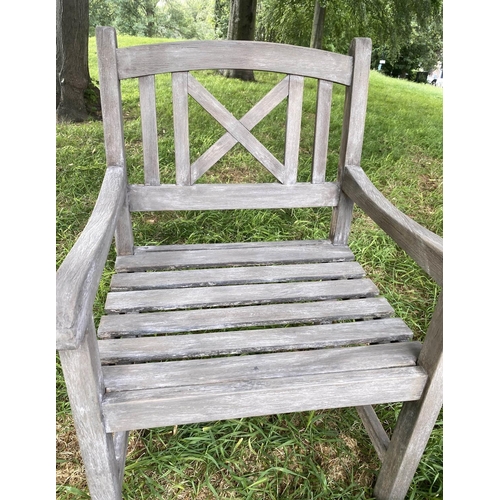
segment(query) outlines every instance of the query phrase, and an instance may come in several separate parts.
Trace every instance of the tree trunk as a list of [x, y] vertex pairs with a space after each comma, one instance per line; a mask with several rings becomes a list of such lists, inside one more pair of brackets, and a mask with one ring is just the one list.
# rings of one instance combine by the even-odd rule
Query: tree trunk
[[[250, 41], [254, 40], [257, 0], [231, 0], [231, 4], [230, 17], [228, 29], [228, 40], [246, 40]], [[232, 78], [238, 78], [247, 81], [255, 81], [253, 71], [249, 70], [234, 69], [225, 71], [225, 76]]]
[[58, 122], [68, 121], [73, 122], [80, 122], [86, 120], [100, 109], [99, 90], [91, 83], [88, 66], [89, 7], [89, 0], [57, 0], [56, 11], [56, 114]]
[[313, 24], [310, 43], [310, 47], [313, 48], [322, 49], [323, 34], [325, 18], [326, 7], [320, 5], [320, 0], [316, 0], [315, 3], [314, 15]]

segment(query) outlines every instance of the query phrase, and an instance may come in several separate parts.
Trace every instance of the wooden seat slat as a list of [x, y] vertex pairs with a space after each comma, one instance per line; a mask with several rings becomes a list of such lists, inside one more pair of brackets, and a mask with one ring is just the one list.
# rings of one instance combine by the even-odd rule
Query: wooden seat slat
[[338, 280], [263, 284], [237, 285], [175, 289], [129, 291], [119, 292], [110, 292], [107, 297], [105, 305], [105, 313], [113, 313], [142, 312], [180, 309], [235, 306], [258, 304], [310, 301], [378, 296], [378, 289], [370, 279], [357, 279], [355, 280]]
[[117, 256], [115, 269], [120, 272], [155, 270], [182, 269], [190, 268], [256, 265], [285, 264], [313, 262], [330, 262], [355, 259], [348, 246], [323, 245], [319, 246], [282, 246], [278, 244], [267, 247], [246, 247], [213, 249], [202, 253], [188, 249], [165, 252], [138, 253], [134, 255]]
[[281, 378], [376, 369], [409, 366], [415, 366], [421, 346], [420, 342], [405, 342], [403, 343], [369, 346], [347, 347], [343, 349], [320, 349], [312, 351], [298, 351], [240, 356], [235, 356], [154, 363], [120, 365], [103, 367], [104, 383], [107, 392], [165, 388], [179, 388], [186, 386], [233, 383], [238, 381], [257, 380], [272, 378]]
[[105, 394], [102, 405], [107, 432], [147, 428], [252, 416], [353, 406], [415, 400], [420, 398], [427, 379], [425, 371], [417, 366], [377, 369], [295, 377], [277, 378], [189, 387], [116, 392]]
[[344, 321], [360, 319], [389, 317], [395, 312], [385, 298], [373, 298], [342, 300], [328, 300], [317, 302], [292, 303], [246, 306], [231, 308], [199, 309], [193, 310], [141, 313], [117, 314], [102, 316], [97, 334], [101, 338], [106, 338], [141, 335], [238, 328], [253, 326], [308, 324], [318, 324], [336, 321]]
[[217, 332], [162, 336], [99, 340], [100, 359], [103, 364], [115, 364], [135, 362], [160, 361], [172, 359], [194, 358], [262, 352], [273, 352], [300, 349], [314, 349], [361, 344], [394, 342], [411, 340], [412, 332], [400, 318], [387, 318], [383, 319], [321, 325], [312, 325], [293, 327], [244, 330], [225, 332]]
[[111, 291], [138, 290], [145, 290], [190, 287], [233, 285], [256, 283], [273, 283], [293, 281], [304, 281], [362, 278], [365, 274], [363, 269], [357, 262], [334, 262], [332, 263], [295, 264], [288, 265], [218, 268], [148, 272], [124, 273], [117, 273], [112, 276], [111, 283]]
[[[272, 241], [258, 241], [236, 242], [214, 243], [180, 244], [137, 246], [134, 249], [134, 254], [138, 254], [146, 252], [163, 252], [183, 250], [196, 251], [196, 250], [209, 251], [228, 249], [229, 250], [258, 248], [262, 249], [278, 247], [285, 249], [290, 247], [305, 248], [327, 248], [332, 249], [332, 241], [323, 239], [315, 240], [294, 240]], [[350, 252], [351, 260], [355, 258], [348, 246], [334, 246], [334, 251]]]

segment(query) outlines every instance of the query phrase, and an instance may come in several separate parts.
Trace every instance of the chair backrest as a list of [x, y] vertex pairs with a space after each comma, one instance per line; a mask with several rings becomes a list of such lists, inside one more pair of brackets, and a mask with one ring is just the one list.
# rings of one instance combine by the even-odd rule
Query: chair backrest
[[[133, 241], [128, 211], [317, 207], [336, 207], [342, 203], [341, 182], [344, 165], [360, 165], [366, 108], [371, 49], [371, 40], [364, 38], [354, 38], [348, 55], [289, 45], [246, 41], [191, 41], [118, 48], [114, 28], [100, 27], [96, 29], [107, 166], [125, 166], [126, 158], [120, 81], [137, 77], [139, 86], [144, 170], [144, 183], [130, 185], [127, 200], [117, 231], [117, 251], [121, 255], [133, 252]], [[201, 70], [225, 70], [242, 69], [280, 73], [284, 76], [271, 90], [240, 119], [232, 115], [190, 72]], [[271, 173], [275, 183], [219, 184], [198, 182], [201, 177], [238, 142]], [[175, 148], [175, 182], [165, 183], [160, 175], [155, 78], [162, 73], [171, 73], [173, 116], [172, 128]], [[317, 78], [316, 114], [310, 182], [297, 182], [301, 129], [304, 78]], [[189, 138], [188, 96], [195, 100], [227, 131], [200, 156], [192, 162]], [[279, 161], [252, 133], [252, 129], [285, 98], [287, 102], [283, 162]], [[332, 90], [335, 83], [345, 86], [344, 114], [340, 144], [338, 172], [335, 182], [327, 181], [325, 176], [329, 143]], [[351, 210], [336, 211], [334, 226], [350, 227]], [[337, 237], [336, 242], [346, 244], [344, 230], [342, 238]], [[335, 227], [330, 235], [335, 241]]]

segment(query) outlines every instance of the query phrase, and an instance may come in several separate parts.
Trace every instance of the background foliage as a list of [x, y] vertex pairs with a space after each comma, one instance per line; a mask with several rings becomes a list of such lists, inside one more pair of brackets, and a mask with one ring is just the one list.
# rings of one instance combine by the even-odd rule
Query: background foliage
[[[309, 46], [311, 35], [315, 2], [319, 1], [326, 9], [323, 42], [323, 49], [347, 53], [351, 39], [360, 36], [373, 38], [373, 67], [376, 68], [380, 59], [387, 61], [381, 70], [391, 76], [413, 76], [418, 69], [429, 71], [435, 67], [437, 62], [442, 60], [442, 0], [257, 0], [255, 40]], [[90, 30], [92, 35], [96, 25], [112, 25], [123, 35], [193, 39], [226, 39], [230, 12], [230, 0], [90, 0]]]

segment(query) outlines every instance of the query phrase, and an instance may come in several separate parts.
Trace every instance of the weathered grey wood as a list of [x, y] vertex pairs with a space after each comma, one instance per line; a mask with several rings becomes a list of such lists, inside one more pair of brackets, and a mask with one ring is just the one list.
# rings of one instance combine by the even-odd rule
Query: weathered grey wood
[[[364, 133], [365, 118], [368, 96], [369, 75], [371, 62], [371, 48], [372, 44], [370, 38], [355, 38], [351, 44], [349, 53], [354, 59], [353, 76], [352, 85], [346, 89], [344, 114], [338, 172], [337, 178], [342, 185], [344, 174], [345, 165], [360, 165]], [[330, 235], [334, 244], [347, 244], [351, 225], [353, 205], [352, 201], [343, 194], [341, 195], [338, 207], [334, 210]]]
[[96, 30], [96, 39], [98, 54], [99, 52], [98, 64], [103, 122], [105, 148], [107, 165], [125, 166], [125, 151], [123, 131], [123, 121], [121, 101], [121, 91], [120, 84], [117, 72], [117, 60], [116, 51], [117, 47], [116, 34], [114, 28], [104, 27], [98, 27]]
[[126, 174], [124, 167], [107, 167], [100, 192], [93, 211], [87, 224], [77, 241], [59, 268], [56, 275], [56, 331], [56, 349], [76, 349], [83, 340], [87, 328], [88, 318], [92, 311], [94, 301], [103, 269], [110, 249], [113, 233], [119, 212], [125, 198]]
[[232, 41], [191, 41], [189, 42], [178, 42], [121, 48], [117, 51], [119, 74], [121, 79], [168, 72], [187, 71], [210, 69], [250, 69], [300, 75], [306, 77], [319, 78], [336, 82], [345, 85], [351, 85], [353, 60], [350, 56], [295, 46], [262, 42]]
[[236, 382], [231, 384], [214, 384], [200, 387], [194, 386], [180, 388], [176, 390], [171, 388], [136, 391], [125, 391], [107, 394], [103, 404], [104, 417], [108, 431], [136, 428], [143, 428], [272, 414], [392, 402], [419, 399], [427, 377], [421, 367], [414, 367], [390, 368], [378, 370], [366, 370], [341, 373], [314, 375], [253, 381]]
[[284, 174], [283, 183], [287, 185], [294, 184], [297, 179], [297, 175], [299, 156], [299, 151], [301, 128], [304, 78], [296, 75], [290, 75], [289, 84], [289, 90], [286, 129], [284, 164]]
[[121, 471], [115, 455], [115, 448], [112, 434], [106, 432], [102, 414], [102, 399], [105, 391], [92, 317], [87, 317], [87, 332], [77, 349], [60, 351], [60, 360], [70, 403], [76, 432], [86, 472], [88, 487], [93, 499], [100, 500], [121, 500]]
[[274, 352], [305, 349], [314, 349], [361, 344], [395, 342], [411, 340], [412, 332], [400, 318], [387, 318], [354, 322], [267, 329], [258, 330], [254, 329], [241, 331], [200, 333], [180, 335], [99, 340], [99, 348], [102, 364], [116, 364], [191, 358], [195, 358], [264, 352]]
[[122, 256], [129, 255], [133, 255], [134, 251], [134, 240], [131, 217], [128, 202], [128, 198], [125, 194], [116, 224], [115, 233], [115, 243], [117, 255]]
[[324, 183], [325, 178], [327, 158], [329, 138], [330, 124], [331, 107], [333, 83], [325, 80], [318, 80], [317, 92], [316, 115], [314, 141], [312, 172], [312, 184]]
[[274, 283], [294, 281], [303, 281], [360, 278], [365, 274], [363, 269], [357, 262], [336, 262], [330, 263], [297, 264], [274, 266], [215, 268], [174, 271], [123, 273], [114, 274], [111, 279], [111, 291], [142, 290], [173, 288], [248, 284], [253, 283]]
[[139, 77], [140, 102], [141, 112], [141, 120], [143, 144], [144, 166], [145, 184], [155, 186], [160, 184], [157, 131], [156, 112], [155, 83], [155, 79], [154, 75]]
[[[325, 239], [323, 240], [294, 240], [272, 241], [254, 241], [240, 242], [197, 244], [179, 244], [161, 245], [141, 246], [135, 247], [135, 254], [158, 252], [165, 252], [183, 250], [197, 251], [216, 250], [229, 250], [257, 248], [263, 249], [267, 248], [280, 247], [319, 248], [329, 248], [336, 253], [340, 248], [333, 246], [330, 240]], [[341, 249], [340, 255], [346, 255], [349, 257], [345, 260], [353, 260], [354, 256], [348, 247], [346, 246]]]
[[353, 255], [348, 247], [328, 245], [309, 246], [293, 245], [282, 245], [276, 241], [274, 245], [228, 248], [220, 247], [206, 252], [190, 249], [188, 245], [182, 250], [163, 252], [139, 252], [132, 256], [117, 257], [115, 268], [119, 272], [142, 271], [195, 268], [202, 268], [229, 266], [259, 265], [328, 262], [347, 260], [353, 260]]
[[120, 485], [123, 483], [124, 473], [125, 466], [128, 446], [129, 431], [123, 431], [121, 432], [117, 432], [113, 434], [113, 440], [114, 444], [116, 461], [118, 469], [118, 481]]
[[221, 125], [239, 142], [266, 168], [282, 183], [284, 179], [284, 165], [276, 159], [248, 130], [206, 89], [188, 72], [188, 90], [189, 94]]
[[263, 209], [335, 206], [339, 198], [339, 191], [337, 183], [326, 183], [315, 185], [308, 183], [300, 183], [286, 186], [276, 183], [265, 184], [198, 184], [191, 186], [176, 186], [168, 184], [157, 186], [129, 185], [129, 192], [130, 211], [179, 210], [247, 209]]
[[[117, 58], [116, 54], [117, 46], [116, 33], [114, 29], [109, 27], [96, 27], [96, 39], [98, 54], [98, 65], [100, 85], [101, 104], [106, 158], [106, 165], [126, 167], [125, 145], [123, 129], [123, 121], [121, 101], [121, 90], [117, 72]], [[118, 255], [128, 255], [133, 253], [133, 238], [132, 227], [126, 198], [123, 203], [123, 208], [120, 214], [115, 237], [115, 241]]]
[[343, 185], [345, 191], [352, 200], [361, 207], [364, 212], [371, 218], [404, 250], [414, 259], [417, 264], [435, 280], [438, 284], [442, 285], [443, 261], [443, 242], [442, 238], [420, 225], [395, 207], [377, 189], [372, 183], [361, 168], [356, 166], [347, 166]]
[[[283, 100], [288, 94], [289, 80], [289, 76], [287, 76], [279, 83], [250, 110], [241, 118], [240, 123], [249, 130], [253, 128]], [[192, 183], [196, 182], [204, 173], [227, 153], [238, 142], [228, 131], [223, 136], [195, 161], [191, 164], [192, 174]]]
[[176, 174], [176, 184], [183, 186], [191, 184], [191, 175], [189, 137], [188, 110], [188, 74], [185, 72], [172, 73], [172, 88], [173, 110], [174, 132], [175, 152]]
[[273, 325], [316, 324], [350, 320], [388, 317], [395, 313], [385, 298], [365, 298], [367, 299], [335, 300], [328, 300], [316, 302], [246, 306], [224, 309], [222, 314], [220, 309], [200, 309], [196, 310], [143, 313], [115, 314], [101, 317], [98, 333], [100, 338], [125, 337], [129, 336], [236, 328]]
[[105, 305], [105, 313], [146, 312], [179, 309], [186, 309], [206, 307], [219, 307], [290, 302], [296, 302], [367, 297], [378, 295], [378, 290], [371, 280], [364, 279], [341, 280], [241, 285], [236, 285], [182, 289], [143, 290], [137, 291], [109, 292]]
[[368, 406], [355, 407], [371, 440], [378, 455], [380, 460], [383, 461], [386, 452], [390, 442], [390, 440], [375, 412], [371, 405], [366, 405]]
[[220, 384], [268, 379], [296, 377], [307, 375], [327, 374], [376, 369], [415, 366], [421, 346], [420, 342], [405, 342], [403, 343], [369, 346], [347, 347], [343, 349], [320, 349], [312, 351], [301, 351], [212, 358], [154, 363], [130, 364], [103, 367], [104, 384], [107, 392], [165, 388], [180, 389], [185, 386]]
[[403, 500], [407, 492], [442, 406], [443, 402], [443, 295], [441, 294], [432, 318], [421, 353], [418, 360], [418, 365], [426, 371], [428, 378], [421, 398], [411, 403], [405, 403], [399, 415], [396, 426], [378, 476], [374, 491], [377, 498], [386, 499]]

